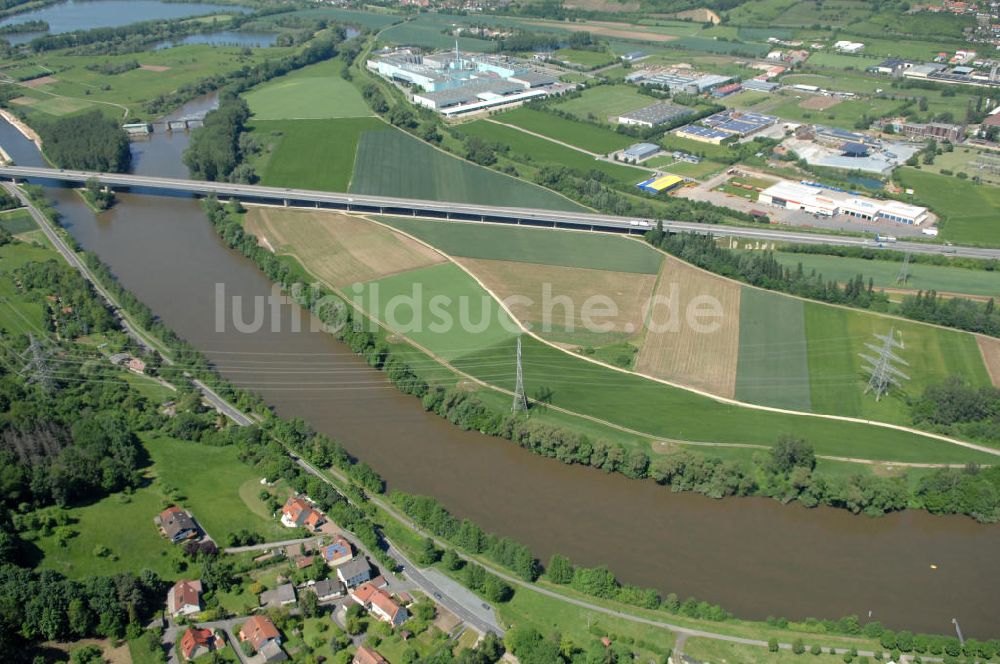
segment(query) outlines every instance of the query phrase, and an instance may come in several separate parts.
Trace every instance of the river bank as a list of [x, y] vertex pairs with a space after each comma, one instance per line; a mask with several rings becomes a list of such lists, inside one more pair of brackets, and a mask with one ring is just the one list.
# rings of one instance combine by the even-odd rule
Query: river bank
[[[374, 466], [393, 488], [436, 496], [451, 512], [527, 544], [542, 561], [558, 551], [584, 566], [607, 564], [624, 581], [717, 602], [742, 617], [868, 614], [890, 625], [946, 634], [956, 614], [967, 632], [990, 634], [990, 608], [1000, 586], [993, 569], [1000, 550], [1000, 528], [976, 526], [971, 520], [905, 512], [876, 521], [830, 510], [783, 506], [768, 499], [713, 500], [690, 494], [674, 494], [650, 482], [638, 482], [538, 457], [505, 441], [461, 430], [423, 411], [418, 400], [399, 394], [383, 376], [330, 336], [309, 331], [312, 318], [298, 307], [283, 304], [279, 324], [250, 334], [216, 326], [215, 284], [224, 284], [230, 305], [238, 302], [246, 321], [253, 318], [253, 302], [270, 294], [271, 285], [252, 263], [225, 247], [208, 224], [198, 204], [189, 198], [121, 192], [115, 209], [96, 217], [70, 189], [49, 187], [67, 229], [85, 248], [95, 251], [124, 283], [167, 324], [209, 357], [223, 376], [260, 395], [284, 417], [302, 417], [318, 430], [340, 439], [350, 452]], [[182, 134], [141, 145], [145, 151], [134, 167], [140, 174], [167, 174], [184, 168], [177, 160], [188, 137]], [[17, 130], [0, 128], [0, 141], [21, 165], [41, 164], [41, 157]], [[302, 332], [291, 332], [295, 320]]]

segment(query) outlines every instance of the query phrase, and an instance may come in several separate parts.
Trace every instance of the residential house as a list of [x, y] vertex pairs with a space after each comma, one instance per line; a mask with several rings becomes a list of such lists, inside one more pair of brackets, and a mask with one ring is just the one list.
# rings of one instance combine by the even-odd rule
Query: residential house
[[127, 364], [127, 368], [131, 371], [138, 374], [145, 374], [146, 365], [144, 361], [138, 358], [133, 357], [128, 360]]
[[340, 581], [333, 579], [324, 579], [306, 587], [305, 590], [314, 592], [320, 602], [327, 602], [341, 597], [346, 594], [346, 588]]
[[222, 637], [210, 629], [200, 629], [193, 627], [189, 627], [183, 634], [180, 641], [180, 650], [184, 660], [189, 661], [195, 658], [224, 648], [225, 642]]
[[261, 593], [259, 597], [260, 605], [265, 608], [275, 608], [290, 605], [296, 603], [296, 597], [294, 587], [290, 584], [285, 584]]
[[350, 589], [372, 579], [372, 569], [365, 556], [358, 556], [337, 567], [337, 575], [341, 582]]
[[315, 532], [325, 521], [324, 517], [309, 504], [305, 499], [300, 496], [293, 496], [288, 499], [282, 509], [281, 523], [290, 528], [303, 527]]
[[189, 581], [185, 580], [180, 580], [171, 587], [167, 595], [167, 610], [174, 617], [191, 615], [202, 610], [201, 600], [200, 598], [203, 587], [200, 580]]
[[273, 622], [265, 615], [255, 615], [248, 619], [240, 629], [238, 635], [241, 642], [249, 642], [255, 652], [260, 652], [265, 645], [272, 642], [280, 646], [281, 642], [281, 637], [279, 632]]
[[196, 524], [189, 514], [178, 506], [174, 505], [161, 512], [155, 520], [163, 535], [173, 543], [177, 543], [185, 540], [198, 538], [201, 534]]
[[131, 356], [127, 353], [116, 353], [109, 356], [109, 360], [112, 364], [117, 365], [122, 365], [126, 364], [129, 360]]
[[275, 641], [269, 641], [264, 644], [258, 652], [258, 654], [267, 664], [271, 664], [288, 660], [288, 656], [281, 647], [279, 643]]
[[351, 664], [389, 664], [387, 660], [381, 656], [378, 652], [365, 646], [359, 646], [354, 658], [351, 660]]
[[353, 550], [350, 542], [340, 535], [334, 537], [332, 542], [322, 548], [322, 555], [328, 566], [335, 567], [347, 562], [353, 558]]
[[375, 617], [396, 627], [400, 626], [409, 616], [407, 609], [395, 601], [388, 593], [372, 584], [367, 582], [362, 584], [351, 593], [352, 600], [366, 608]]

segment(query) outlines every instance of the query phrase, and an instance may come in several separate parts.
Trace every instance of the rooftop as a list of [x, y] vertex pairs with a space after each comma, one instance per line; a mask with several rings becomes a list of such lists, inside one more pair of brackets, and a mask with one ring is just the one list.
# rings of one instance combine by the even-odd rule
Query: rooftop
[[691, 114], [693, 111], [688, 108], [667, 102], [657, 102], [648, 106], [636, 110], [621, 114], [619, 118], [640, 122], [650, 123], [654, 125], [665, 123], [677, 118]]

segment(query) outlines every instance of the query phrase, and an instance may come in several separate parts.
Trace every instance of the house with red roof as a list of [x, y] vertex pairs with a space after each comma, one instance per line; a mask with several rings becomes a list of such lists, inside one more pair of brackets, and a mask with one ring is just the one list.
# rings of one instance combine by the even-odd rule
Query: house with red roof
[[172, 542], [176, 543], [186, 540], [199, 538], [202, 534], [190, 514], [178, 506], [172, 505], [162, 512], [153, 520], [159, 527], [162, 534]]
[[366, 609], [377, 618], [395, 627], [399, 626], [408, 619], [409, 615], [407, 609], [394, 600], [390, 595], [370, 582], [365, 582], [350, 592], [351, 599]]
[[325, 521], [323, 515], [314, 509], [310, 503], [300, 496], [292, 496], [286, 502], [282, 509], [281, 523], [287, 527], [292, 528], [303, 527], [315, 532]]
[[209, 629], [198, 629], [194, 627], [189, 627], [183, 634], [180, 640], [180, 651], [182, 656], [185, 661], [189, 661], [195, 658], [221, 649], [225, 647], [225, 642], [220, 635]]
[[171, 587], [167, 595], [167, 610], [174, 617], [191, 615], [202, 610], [201, 595], [203, 588], [200, 580], [189, 581], [185, 580], [180, 580]]
[[240, 629], [238, 635], [241, 642], [249, 642], [255, 652], [259, 652], [266, 645], [272, 642], [280, 646], [281, 641], [281, 637], [280, 633], [270, 618], [265, 615], [258, 614], [251, 617], [246, 621]]
[[387, 660], [374, 650], [365, 646], [359, 646], [354, 658], [351, 660], [351, 664], [389, 664]]

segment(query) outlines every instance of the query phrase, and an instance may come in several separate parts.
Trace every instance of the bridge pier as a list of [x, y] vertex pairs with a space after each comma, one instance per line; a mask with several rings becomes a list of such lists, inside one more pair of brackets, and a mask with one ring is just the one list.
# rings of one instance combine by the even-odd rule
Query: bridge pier
[[290, 205], [289, 200], [287, 199], [283, 199], [283, 206], [285, 207], [289, 207]]

